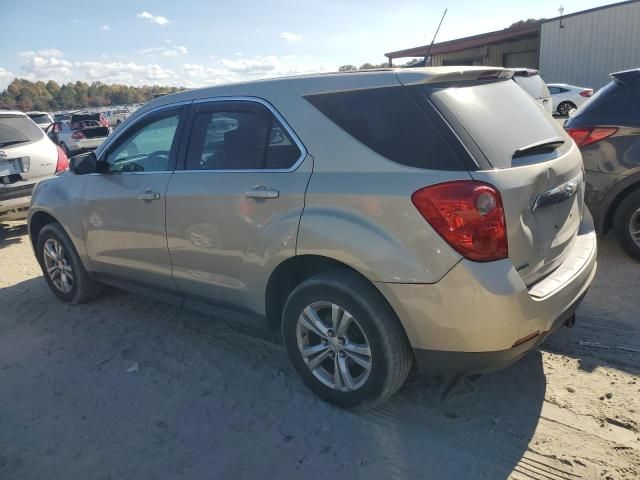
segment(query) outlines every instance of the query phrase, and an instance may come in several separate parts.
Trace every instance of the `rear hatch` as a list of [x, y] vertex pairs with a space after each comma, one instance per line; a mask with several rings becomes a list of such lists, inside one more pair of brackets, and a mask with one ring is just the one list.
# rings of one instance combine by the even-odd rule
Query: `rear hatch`
[[529, 286], [550, 273], [561, 264], [570, 251], [580, 226], [583, 207], [584, 184], [580, 152], [558, 123], [536, 106], [522, 89], [509, 79], [504, 70], [478, 72], [474, 80], [462, 74], [459, 80], [438, 81], [438, 76], [427, 77], [426, 81], [418, 82], [416, 76], [398, 73], [399, 80], [413, 91], [436, 108], [455, 132], [480, 167], [469, 174], [476, 180], [490, 183], [500, 191], [504, 207], [507, 229], [509, 256], [524, 282]]
[[37, 125], [26, 116], [17, 114], [1, 114], [0, 119], [0, 188], [13, 188], [18, 184], [23, 185], [27, 182], [34, 181], [53, 174], [56, 168], [57, 158], [56, 148]]
[[87, 138], [91, 138], [104, 137], [108, 136], [109, 132], [109, 128], [102, 125], [100, 121], [96, 120], [91, 120], [87, 119], [79, 120], [73, 115], [71, 123], [71, 128], [75, 131], [80, 131]]

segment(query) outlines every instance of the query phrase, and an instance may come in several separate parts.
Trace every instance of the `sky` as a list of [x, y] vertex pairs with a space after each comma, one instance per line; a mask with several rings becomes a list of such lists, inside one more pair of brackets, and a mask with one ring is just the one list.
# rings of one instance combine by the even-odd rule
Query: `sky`
[[384, 53], [430, 43], [445, 7], [449, 9], [436, 41], [443, 41], [505, 28], [516, 21], [528, 18], [551, 18], [558, 15], [558, 8], [562, 5], [566, 14], [611, 3], [606, 1], [584, 0], [513, 0], [451, 1], [367, 0], [269, 0], [107, 0], [95, 1], [65, 0], [58, 2], [38, 0], [0, 0], [0, 92], [16, 77], [34, 80], [76, 81], [194, 87], [269, 77], [337, 70], [340, 65], [385, 62]]

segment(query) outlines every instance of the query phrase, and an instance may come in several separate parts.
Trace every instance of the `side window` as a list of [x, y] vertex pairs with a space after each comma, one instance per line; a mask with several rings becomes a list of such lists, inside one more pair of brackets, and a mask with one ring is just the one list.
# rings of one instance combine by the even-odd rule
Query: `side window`
[[187, 154], [186, 170], [246, 170], [269, 169], [287, 169], [293, 166], [302, 153], [286, 130], [266, 107], [248, 102], [220, 102], [220, 104], [200, 105], [195, 116]]
[[557, 94], [563, 92], [564, 90], [558, 87], [549, 86], [548, 88], [550, 93], [553, 95], [553, 94]]
[[180, 114], [174, 112], [163, 117], [156, 117], [141, 127], [134, 130], [132, 134], [116, 145], [106, 156], [106, 161], [109, 165], [109, 172], [160, 172], [173, 170], [170, 161], [170, 153], [180, 119]]
[[404, 87], [386, 87], [372, 89], [311, 95], [305, 97], [311, 104], [343, 130], [370, 149], [396, 163], [412, 167], [431, 169], [454, 170], [464, 169], [458, 156], [454, 152], [435, 124], [439, 120], [428, 117]]

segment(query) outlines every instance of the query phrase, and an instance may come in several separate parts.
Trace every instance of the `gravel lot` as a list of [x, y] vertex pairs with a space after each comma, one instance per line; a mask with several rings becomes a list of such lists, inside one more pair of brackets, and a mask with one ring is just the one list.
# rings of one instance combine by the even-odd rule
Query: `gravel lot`
[[386, 406], [364, 414], [354, 414], [324, 404], [307, 391], [288, 364], [283, 348], [269, 341], [242, 332], [220, 321], [110, 289], [94, 302], [79, 306], [63, 306], [49, 291], [34, 258], [23, 222], [0, 226], [0, 477], [4, 480], [55, 479], [350, 478], [374, 479], [409, 478], [631, 479], [640, 477], [640, 317], [638, 310], [640, 265], [627, 259], [610, 238], [600, 241], [599, 274], [580, 310], [575, 328], [562, 330], [536, 351], [506, 371], [471, 379], [411, 380]]

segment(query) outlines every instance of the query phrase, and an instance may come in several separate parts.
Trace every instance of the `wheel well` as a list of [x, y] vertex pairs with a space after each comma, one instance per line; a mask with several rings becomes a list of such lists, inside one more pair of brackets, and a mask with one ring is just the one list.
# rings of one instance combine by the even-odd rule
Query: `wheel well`
[[55, 218], [48, 213], [39, 211], [39, 212], [34, 213], [30, 220], [29, 225], [29, 232], [32, 245], [35, 252], [38, 237], [42, 228], [48, 224], [58, 222]]
[[269, 327], [274, 331], [279, 328], [285, 303], [289, 295], [294, 288], [306, 279], [325, 271], [336, 269], [346, 269], [352, 271], [369, 282], [365, 276], [351, 267], [341, 262], [327, 257], [312, 255], [299, 255], [291, 258], [281, 263], [271, 275], [267, 284], [265, 301], [266, 315]]
[[640, 182], [628, 186], [622, 191], [618, 194], [609, 206], [606, 212], [603, 224], [602, 231], [603, 234], [607, 233], [613, 226], [613, 222], [615, 215], [616, 210], [622, 201], [629, 195], [637, 189], [640, 189]]

